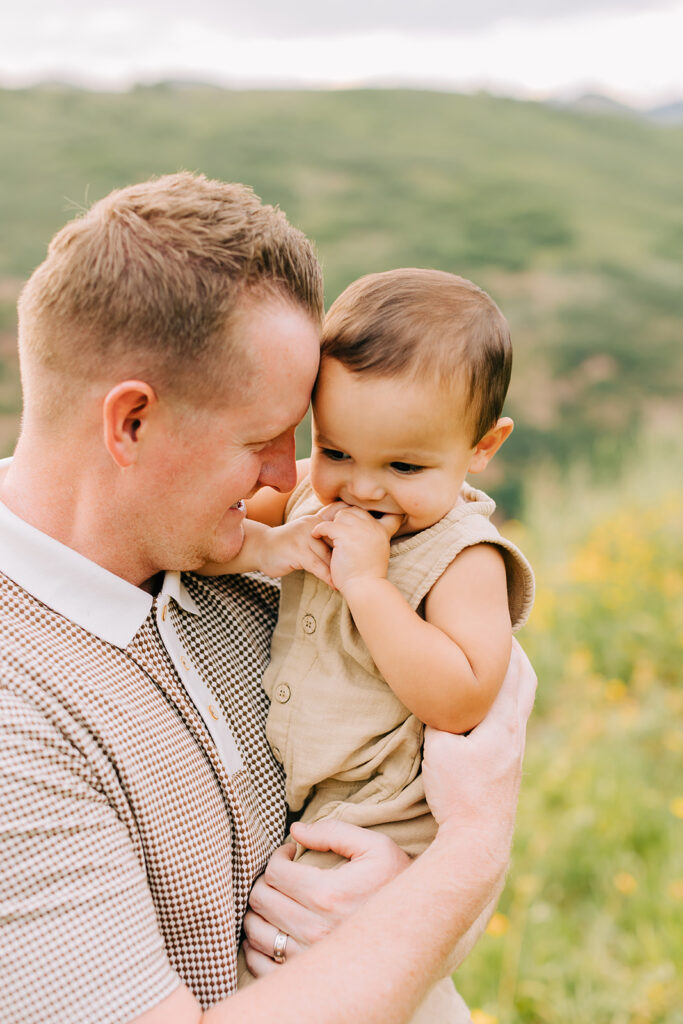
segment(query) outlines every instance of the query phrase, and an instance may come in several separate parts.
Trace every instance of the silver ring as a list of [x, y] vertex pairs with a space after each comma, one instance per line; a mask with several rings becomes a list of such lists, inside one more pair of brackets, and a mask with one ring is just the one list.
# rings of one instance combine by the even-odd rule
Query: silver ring
[[289, 936], [285, 933], [281, 931], [278, 931], [274, 940], [273, 953], [273, 960], [278, 964], [284, 964], [286, 961], [286, 948]]

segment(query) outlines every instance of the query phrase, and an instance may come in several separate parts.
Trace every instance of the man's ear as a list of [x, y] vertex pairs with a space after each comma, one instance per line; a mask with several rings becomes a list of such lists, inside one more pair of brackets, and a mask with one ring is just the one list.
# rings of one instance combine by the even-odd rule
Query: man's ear
[[105, 446], [116, 464], [123, 469], [137, 462], [141, 442], [145, 435], [150, 413], [158, 401], [155, 390], [148, 384], [138, 380], [128, 380], [118, 384], [107, 393], [103, 403], [103, 426]]
[[468, 467], [468, 472], [478, 473], [485, 469], [492, 458], [512, 432], [514, 424], [511, 418], [503, 416], [481, 439], [475, 448]]

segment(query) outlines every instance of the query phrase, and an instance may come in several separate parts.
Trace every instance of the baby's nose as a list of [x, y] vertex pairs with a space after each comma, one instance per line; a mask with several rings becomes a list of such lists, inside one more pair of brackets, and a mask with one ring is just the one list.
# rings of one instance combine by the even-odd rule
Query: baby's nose
[[371, 474], [363, 473], [356, 473], [353, 478], [352, 484], [354, 495], [359, 501], [376, 501], [381, 499], [385, 496], [385, 491], [378, 479]]

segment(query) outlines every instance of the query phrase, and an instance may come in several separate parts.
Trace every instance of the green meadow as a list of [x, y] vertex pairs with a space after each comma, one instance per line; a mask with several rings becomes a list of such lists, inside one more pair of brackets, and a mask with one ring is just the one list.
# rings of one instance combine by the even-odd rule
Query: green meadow
[[[0, 455], [9, 454], [17, 435], [20, 403], [15, 345], [15, 301], [21, 283], [42, 258], [51, 235], [70, 217], [111, 189], [152, 175], [187, 169], [250, 184], [315, 240], [325, 270], [327, 302], [359, 274], [402, 265], [433, 266], [470, 277], [493, 294], [511, 323], [516, 360], [507, 411], [516, 421], [514, 433], [481, 482], [498, 500], [501, 525], [531, 556], [538, 574], [538, 600], [530, 622], [520, 637], [536, 665], [541, 685], [532, 723], [512, 869], [498, 912], [456, 979], [479, 1024], [678, 1024], [683, 1021], [683, 692], [683, 471], [683, 127], [660, 127], [634, 117], [611, 117], [492, 97], [405, 91], [229, 92], [210, 87], [166, 84], [113, 95], [56, 87], [0, 92]], [[300, 433], [300, 452], [308, 445], [305, 425]]]
[[473, 1009], [474, 1024], [571, 1024], [679, 1024], [683, 1019], [683, 698], [680, 667], [683, 644], [683, 541], [681, 477], [670, 476], [671, 465], [649, 450], [638, 467], [607, 488], [580, 471], [573, 473], [571, 492], [540, 477], [532, 487], [525, 523], [509, 522], [505, 530], [528, 552], [537, 569], [537, 602], [529, 624], [519, 636], [540, 675], [537, 707], [529, 727], [528, 747], [512, 865], [507, 886], [487, 933], [458, 973], [457, 983]]

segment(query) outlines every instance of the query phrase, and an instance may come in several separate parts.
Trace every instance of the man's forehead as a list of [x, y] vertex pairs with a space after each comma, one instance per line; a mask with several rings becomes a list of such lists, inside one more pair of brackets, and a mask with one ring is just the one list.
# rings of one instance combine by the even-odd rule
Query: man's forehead
[[237, 427], [259, 436], [262, 440], [277, 437], [288, 430], [296, 427], [304, 419], [310, 404], [310, 390], [302, 381], [298, 387], [287, 386], [271, 388], [261, 391], [257, 386], [251, 399], [243, 403], [235, 410]]
[[290, 399], [296, 400], [305, 392], [307, 404], [319, 364], [319, 328], [307, 310], [280, 297], [268, 294], [264, 296], [251, 296], [242, 300], [229, 328], [230, 343], [226, 348], [223, 365], [216, 368], [216, 389], [223, 392], [226, 399], [245, 407], [254, 402], [261, 402], [263, 417], [269, 413], [266, 401], [279, 404]]

